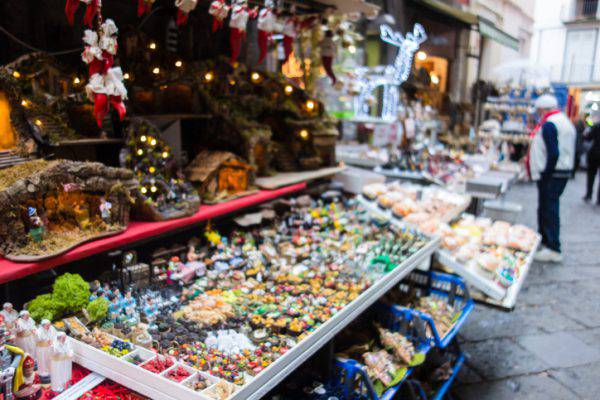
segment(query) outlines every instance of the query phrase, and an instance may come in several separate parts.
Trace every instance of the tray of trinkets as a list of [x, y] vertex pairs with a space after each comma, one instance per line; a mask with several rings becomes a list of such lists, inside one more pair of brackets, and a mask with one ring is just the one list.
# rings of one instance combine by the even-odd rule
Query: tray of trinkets
[[236, 386], [179, 362], [175, 358], [159, 355], [145, 348], [117, 338], [109, 334], [94, 332], [89, 335], [102, 335], [102, 338], [96, 337], [94, 343], [103, 347], [99, 348], [71, 337], [70, 341], [74, 352], [74, 361], [86, 368], [153, 399], [160, 400], [185, 400], [190, 399], [209, 400], [222, 397], [216, 396], [216, 392], [224, 390], [232, 393], [236, 390]]

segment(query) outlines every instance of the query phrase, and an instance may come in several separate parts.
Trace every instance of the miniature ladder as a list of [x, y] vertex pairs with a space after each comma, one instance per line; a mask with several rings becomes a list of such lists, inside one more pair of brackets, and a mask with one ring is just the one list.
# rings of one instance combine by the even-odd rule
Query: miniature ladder
[[106, 378], [103, 376], [94, 372], [93, 372], [57, 396], [52, 399], [57, 400], [71, 400], [80, 398], [84, 394], [90, 390], [94, 388], [104, 381]]

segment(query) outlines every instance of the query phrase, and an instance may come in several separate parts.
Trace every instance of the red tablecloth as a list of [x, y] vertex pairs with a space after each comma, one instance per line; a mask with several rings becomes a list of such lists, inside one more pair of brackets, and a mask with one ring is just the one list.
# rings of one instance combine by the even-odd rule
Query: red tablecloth
[[185, 218], [161, 222], [131, 222], [126, 231], [118, 235], [90, 242], [77, 247], [70, 251], [54, 258], [35, 263], [16, 263], [0, 257], [0, 284], [22, 278], [35, 273], [101, 253], [145, 239], [204, 221], [229, 214], [241, 209], [253, 206], [305, 189], [307, 183], [300, 183], [275, 190], [261, 191], [257, 193], [227, 202], [214, 205], [203, 205], [195, 215]]

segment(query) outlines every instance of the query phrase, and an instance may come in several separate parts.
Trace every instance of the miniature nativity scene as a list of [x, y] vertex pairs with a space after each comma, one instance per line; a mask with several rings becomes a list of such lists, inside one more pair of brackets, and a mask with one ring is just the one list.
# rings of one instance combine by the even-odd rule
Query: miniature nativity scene
[[62, 160], [48, 161], [36, 160], [23, 163], [0, 171], [0, 254], [8, 259], [16, 261], [37, 261], [58, 255], [84, 242], [122, 232], [127, 226], [129, 219], [131, 191], [135, 188], [132, 174], [130, 170], [107, 167], [99, 163], [85, 163]]

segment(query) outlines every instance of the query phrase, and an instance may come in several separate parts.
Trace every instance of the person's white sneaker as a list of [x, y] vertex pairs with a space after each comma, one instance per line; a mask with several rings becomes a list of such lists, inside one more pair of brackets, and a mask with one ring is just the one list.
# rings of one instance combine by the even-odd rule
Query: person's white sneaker
[[563, 259], [561, 253], [557, 252], [545, 247], [543, 247], [539, 251], [538, 250], [534, 256], [534, 260], [540, 262], [546, 262], [561, 263]]

